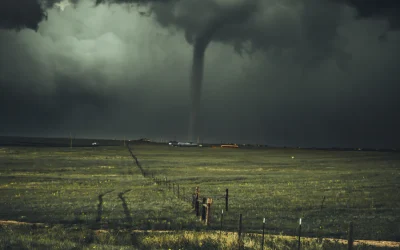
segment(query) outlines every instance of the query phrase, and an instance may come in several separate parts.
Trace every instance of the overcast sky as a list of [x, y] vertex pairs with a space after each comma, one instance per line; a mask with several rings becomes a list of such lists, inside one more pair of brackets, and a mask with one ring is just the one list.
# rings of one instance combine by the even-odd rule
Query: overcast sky
[[[210, 19], [230, 11], [238, 16], [227, 21], [215, 33], [206, 51], [200, 113], [200, 134], [202, 140], [294, 146], [400, 148], [400, 102], [398, 97], [400, 92], [400, 33], [397, 19], [398, 9], [381, 9], [373, 15], [364, 8], [345, 4], [346, 0], [246, 0], [183, 0], [145, 6], [122, 4], [94, 4], [94, 0], [77, 0], [71, 5], [53, 5], [58, 1], [47, 1], [47, 20], [29, 19], [23, 29], [15, 30], [17, 19], [0, 19], [0, 135], [67, 136], [71, 132], [77, 137], [120, 138], [187, 139], [190, 108], [189, 90], [193, 48], [192, 41]], [[6, 0], [4, 8], [28, 16], [34, 9], [22, 7], [35, 0], [23, 0], [17, 10], [10, 0]], [[37, 31], [28, 22], [37, 23]]]

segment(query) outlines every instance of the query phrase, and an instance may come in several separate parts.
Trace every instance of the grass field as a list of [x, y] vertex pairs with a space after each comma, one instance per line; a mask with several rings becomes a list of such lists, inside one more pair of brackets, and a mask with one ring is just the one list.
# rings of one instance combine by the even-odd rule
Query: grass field
[[[220, 211], [225, 208], [224, 189], [229, 188], [229, 212], [224, 211], [223, 230], [227, 232], [237, 231], [239, 214], [243, 214], [244, 241], [247, 249], [259, 249], [259, 235], [250, 234], [261, 232], [262, 218], [266, 217], [266, 233], [270, 234], [266, 240], [267, 249], [293, 249], [295, 239], [272, 235], [296, 235], [298, 219], [302, 218], [302, 235], [320, 239], [304, 241], [304, 249], [347, 249], [338, 242], [324, 241], [320, 238], [346, 238], [348, 223], [354, 221], [354, 239], [400, 241], [400, 154], [391, 152], [328, 151], [293, 149], [267, 149], [176, 148], [163, 145], [133, 145], [133, 151], [141, 163], [144, 170], [161, 179], [165, 178], [179, 185], [182, 199], [178, 199], [166, 185], [156, 185], [152, 179], [143, 177], [126, 148], [121, 146], [89, 148], [23, 147], [0, 147], [0, 220], [42, 224], [3, 223], [0, 229], [0, 248], [60, 248], [64, 249], [81, 248], [120, 248], [157, 249], [231, 249], [236, 242], [232, 234], [219, 236], [220, 224]], [[196, 186], [200, 186], [200, 196], [213, 198], [211, 225], [206, 229], [195, 216], [189, 200]], [[387, 249], [383, 247], [368, 247], [360, 243], [357, 249]], [[164, 231], [157, 234], [150, 230]]]

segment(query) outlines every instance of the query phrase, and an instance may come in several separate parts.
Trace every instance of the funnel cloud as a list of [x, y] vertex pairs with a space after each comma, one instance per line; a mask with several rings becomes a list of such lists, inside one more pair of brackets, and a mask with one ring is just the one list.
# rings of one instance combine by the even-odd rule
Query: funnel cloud
[[143, 137], [168, 140], [196, 140], [198, 136], [204, 141], [250, 143], [287, 146], [400, 147], [397, 88], [400, 78], [398, 72], [400, 44], [399, 1], [317, 0], [158, 0], [0, 0], [0, 110], [4, 118], [0, 124], [0, 133], [8, 135], [51, 136], [67, 136], [71, 133], [77, 137], [134, 138]]

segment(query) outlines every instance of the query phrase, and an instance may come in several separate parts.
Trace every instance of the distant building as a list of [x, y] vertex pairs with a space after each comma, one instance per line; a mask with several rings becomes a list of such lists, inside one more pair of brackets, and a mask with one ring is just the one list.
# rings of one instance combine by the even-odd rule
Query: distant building
[[221, 148], [238, 148], [240, 147], [236, 144], [223, 144], [222, 143]]
[[197, 143], [187, 142], [178, 142], [177, 146], [182, 147], [195, 147], [199, 145]]

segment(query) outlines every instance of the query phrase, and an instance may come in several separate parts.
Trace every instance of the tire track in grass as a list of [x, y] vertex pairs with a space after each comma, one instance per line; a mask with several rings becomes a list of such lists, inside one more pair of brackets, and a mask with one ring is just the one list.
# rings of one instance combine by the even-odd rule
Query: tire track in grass
[[145, 171], [143, 169], [139, 161], [138, 160], [138, 159], [133, 153], [131, 148], [129, 144], [127, 144], [127, 147], [132, 157], [135, 161], [136, 164], [141, 172], [141, 173], [143, 177], [146, 177]]
[[114, 191], [115, 190], [110, 190], [106, 192], [99, 195], [98, 198], [99, 202], [97, 206], [97, 216], [95, 222], [99, 224], [101, 223], [102, 216], [103, 210], [103, 196]]
[[[378, 247], [383, 247], [387, 249], [398, 249], [400, 246], [400, 242], [392, 241], [385, 241], [363, 240], [354, 240], [354, 245], [364, 245]], [[11, 220], [0, 220], [0, 226], [5, 226], [14, 227], [30, 225], [31, 226], [35, 226], [38, 228], [49, 228], [57, 226], [58, 224], [51, 224], [51, 225], [44, 223], [35, 223], [23, 222]], [[183, 234], [187, 232], [187, 233], [191, 233], [196, 234], [196, 231], [187, 231], [165, 230], [150, 230], [152, 231], [144, 230], [131, 230], [132, 244], [137, 237], [135, 236], [146, 233], [147, 236], [150, 233], [157, 233], [161, 234], [166, 233], [179, 233]], [[288, 240], [297, 240], [296, 236], [276, 235], [266, 234], [266, 236], [273, 237], [282, 238]], [[328, 238], [323, 239], [333, 242], [337, 241], [337, 242], [347, 246], [347, 240], [342, 239]], [[232, 236], [230, 237], [237, 236], [237, 232], [231, 232], [223, 231], [222, 235], [227, 237]], [[107, 230], [102, 229], [100, 230], [92, 230], [97, 235], [103, 233], [111, 233]], [[221, 238], [220, 230], [213, 231], [209, 230], [211, 231], [207, 231], [210, 235], [214, 234]], [[316, 240], [319, 238], [302, 237], [302, 241], [311, 241]], [[248, 234], [256, 235], [260, 236], [260, 234], [254, 233], [250, 233]], [[127, 230], [119, 230], [123, 232]], [[60, 225], [64, 224], [59, 224]]]
[[132, 189], [129, 189], [119, 193], [118, 196], [119, 198], [122, 202], [122, 206], [124, 210], [125, 218], [128, 223], [128, 227], [131, 228], [133, 224], [133, 219], [131, 215], [130, 216], [130, 212], [126, 202], [126, 199], [122, 196], [128, 192], [132, 191]]

